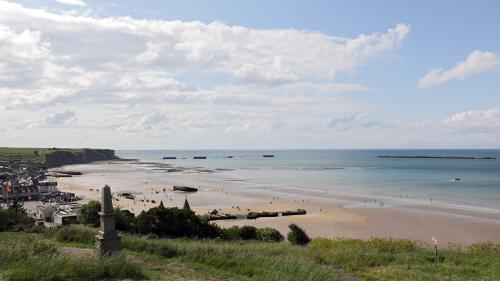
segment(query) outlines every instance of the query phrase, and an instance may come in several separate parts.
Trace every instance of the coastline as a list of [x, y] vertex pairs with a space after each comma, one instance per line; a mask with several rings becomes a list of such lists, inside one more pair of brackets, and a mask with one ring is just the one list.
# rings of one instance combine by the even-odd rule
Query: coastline
[[[256, 220], [239, 219], [215, 222], [224, 228], [236, 225], [251, 225], [259, 227], [273, 227], [286, 234], [288, 224], [295, 223], [304, 228], [312, 237], [368, 239], [374, 237], [411, 239], [428, 243], [432, 236], [437, 236], [443, 246], [449, 243], [464, 245], [489, 241], [500, 244], [500, 210], [432, 202], [416, 199], [396, 198], [341, 192], [316, 188], [279, 186], [254, 183], [231, 175], [222, 171], [215, 171], [198, 167], [192, 168], [182, 168], [174, 172], [166, 172], [172, 168], [167, 165], [150, 162], [130, 161], [108, 161], [89, 164], [64, 166], [58, 169], [82, 171], [83, 175], [69, 178], [57, 178], [61, 191], [73, 192], [83, 197], [85, 201], [99, 198], [99, 194], [96, 190], [108, 183], [114, 192], [133, 192], [138, 199], [155, 200], [155, 203], [141, 202], [120, 198], [114, 204], [138, 214], [142, 211], [158, 205], [162, 200], [166, 207], [181, 207], [184, 199], [188, 198], [191, 208], [200, 215], [219, 208], [223, 213], [238, 214], [245, 214], [249, 211], [283, 211], [301, 208], [307, 210], [307, 215], [286, 217], [260, 218]], [[173, 185], [185, 185], [199, 188], [199, 192], [193, 193], [174, 192], [170, 190]]]

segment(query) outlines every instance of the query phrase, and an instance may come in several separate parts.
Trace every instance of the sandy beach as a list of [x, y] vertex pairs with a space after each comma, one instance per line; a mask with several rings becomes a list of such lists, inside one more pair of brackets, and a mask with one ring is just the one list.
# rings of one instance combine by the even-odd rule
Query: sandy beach
[[[286, 217], [260, 218], [256, 220], [239, 219], [216, 222], [223, 227], [229, 227], [235, 225], [251, 225], [259, 227], [273, 227], [286, 234], [289, 223], [296, 223], [305, 229], [311, 237], [344, 238], [357, 238], [366, 239], [373, 237], [405, 238], [429, 243], [432, 236], [438, 237], [441, 246], [450, 243], [463, 245], [489, 241], [500, 244], [500, 210], [463, 206], [406, 198], [389, 198], [380, 196], [353, 194], [335, 191], [335, 186], [328, 190], [309, 187], [292, 187], [276, 185], [266, 185], [247, 179], [238, 178], [224, 171], [216, 171], [199, 168], [185, 169], [173, 172], [158, 164], [133, 161], [118, 161], [66, 166], [58, 169], [82, 172], [84, 175], [57, 179], [62, 191], [74, 192], [83, 197], [83, 201], [100, 198], [97, 190], [106, 184], [110, 185], [114, 193], [129, 192], [136, 196], [136, 201], [117, 196], [114, 204], [138, 214], [142, 211], [158, 205], [162, 201], [166, 207], [181, 207], [186, 197], [192, 209], [200, 215], [216, 209], [224, 213], [245, 214], [249, 211], [277, 211], [294, 210], [299, 208], [307, 210], [307, 215]], [[172, 185], [182, 185], [200, 188], [197, 193], [172, 192]]]

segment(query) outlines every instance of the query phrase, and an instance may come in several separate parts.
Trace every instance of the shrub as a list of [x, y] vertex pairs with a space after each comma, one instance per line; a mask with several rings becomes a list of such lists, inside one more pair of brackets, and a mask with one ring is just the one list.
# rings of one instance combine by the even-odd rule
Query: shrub
[[239, 226], [234, 226], [222, 230], [222, 238], [225, 240], [259, 240], [269, 242], [278, 242], [284, 239], [278, 230], [270, 228], [256, 228], [252, 226], [244, 226], [240, 228]]
[[127, 210], [121, 210], [120, 207], [115, 207], [114, 210], [116, 217], [115, 216], [116, 228], [117, 230], [126, 231], [130, 232], [135, 231], [136, 225], [136, 219], [134, 214]]
[[232, 226], [232, 227], [224, 229], [223, 229], [222, 233], [223, 232], [222, 238], [225, 240], [237, 240], [241, 239], [240, 237], [240, 233], [241, 231], [239, 227], [240, 226]]
[[34, 225], [34, 221], [25, 211], [20, 205], [17, 204], [7, 209], [0, 208], [0, 231], [29, 232], [37, 232], [41, 229]]
[[303, 229], [294, 224], [289, 224], [290, 231], [287, 236], [288, 241], [292, 244], [299, 245], [305, 245], [309, 243], [310, 239], [307, 235]]
[[243, 240], [253, 240], [257, 239], [257, 230], [255, 227], [251, 226], [244, 226], [240, 228], [240, 238]]
[[257, 229], [257, 239], [262, 241], [271, 242], [279, 242], [284, 240], [284, 238], [278, 230], [271, 228], [261, 228]]
[[137, 232], [143, 234], [155, 234], [161, 237], [187, 237], [214, 238], [220, 236], [220, 229], [216, 226], [211, 224], [204, 220], [201, 220], [192, 210], [187, 209], [157, 207], [143, 212], [137, 217]]
[[98, 232], [94, 229], [79, 225], [71, 225], [62, 227], [52, 230], [47, 231], [47, 235], [54, 238], [56, 241], [63, 242], [72, 242], [79, 243], [87, 245], [91, 245], [95, 243], [95, 236]]
[[83, 224], [90, 225], [94, 227], [98, 227], [100, 224], [100, 218], [98, 214], [99, 211], [100, 213], [101, 207], [101, 203], [98, 201], [93, 200], [86, 203], [88, 204], [83, 205], [78, 216], [78, 221]]

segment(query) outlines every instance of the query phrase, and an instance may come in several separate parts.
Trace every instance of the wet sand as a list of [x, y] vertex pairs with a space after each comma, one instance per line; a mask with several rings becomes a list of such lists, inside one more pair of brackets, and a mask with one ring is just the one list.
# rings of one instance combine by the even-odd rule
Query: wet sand
[[[489, 241], [500, 244], [500, 210], [460, 206], [422, 200], [391, 198], [336, 192], [334, 186], [329, 190], [301, 187], [302, 188], [273, 185], [265, 185], [233, 176], [230, 172], [206, 170], [198, 167], [187, 169], [158, 165], [152, 163], [126, 162], [120, 161], [61, 167], [62, 170], [80, 171], [84, 175], [67, 178], [57, 178], [61, 190], [74, 192], [84, 197], [84, 201], [98, 199], [100, 194], [97, 190], [106, 184], [110, 185], [114, 193], [130, 192], [136, 196], [136, 201], [120, 197], [114, 204], [128, 209], [137, 214], [152, 207], [158, 206], [161, 200], [166, 207], [182, 207], [184, 201], [187, 197], [191, 208], [200, 215], [216, 209], [224, 213], [245, 214], [250, 211], [282, 211], [300, 208], [307, 210], [307, 215], [297, 216], [221, 221], [216, 223], [226, 228], [235, 225], [253, 225], [259, 227], [273, 227], [285, 234], [290, 223], [296, 223], [305, 229], [310, 236], [333, 238], [341, 237], [367, 239], [371, 237], [402, 238], [417, 240], [428, 243], [432, 236], [437, 236], [442, 246], [451, 243], [464, 245]], [[172, 192], [172, 185], [182, 185], [200, 188], [197, 193]], [[138, 202], [141, 199], [150, 202]], [[180, 169], [172, 172], [173, 168]]]

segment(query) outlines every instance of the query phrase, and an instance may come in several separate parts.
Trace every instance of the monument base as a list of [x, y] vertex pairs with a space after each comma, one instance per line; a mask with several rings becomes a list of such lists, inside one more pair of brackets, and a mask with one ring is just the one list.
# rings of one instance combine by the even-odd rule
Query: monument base
[[96, 235], [95, 253], [102, 256], [103, 255], [109, 255], [117, 253], [121, 251], [122, 249], [121, 237], [117, 235], [115, 237], [105, 238], [104, 237], [100, 235]]

